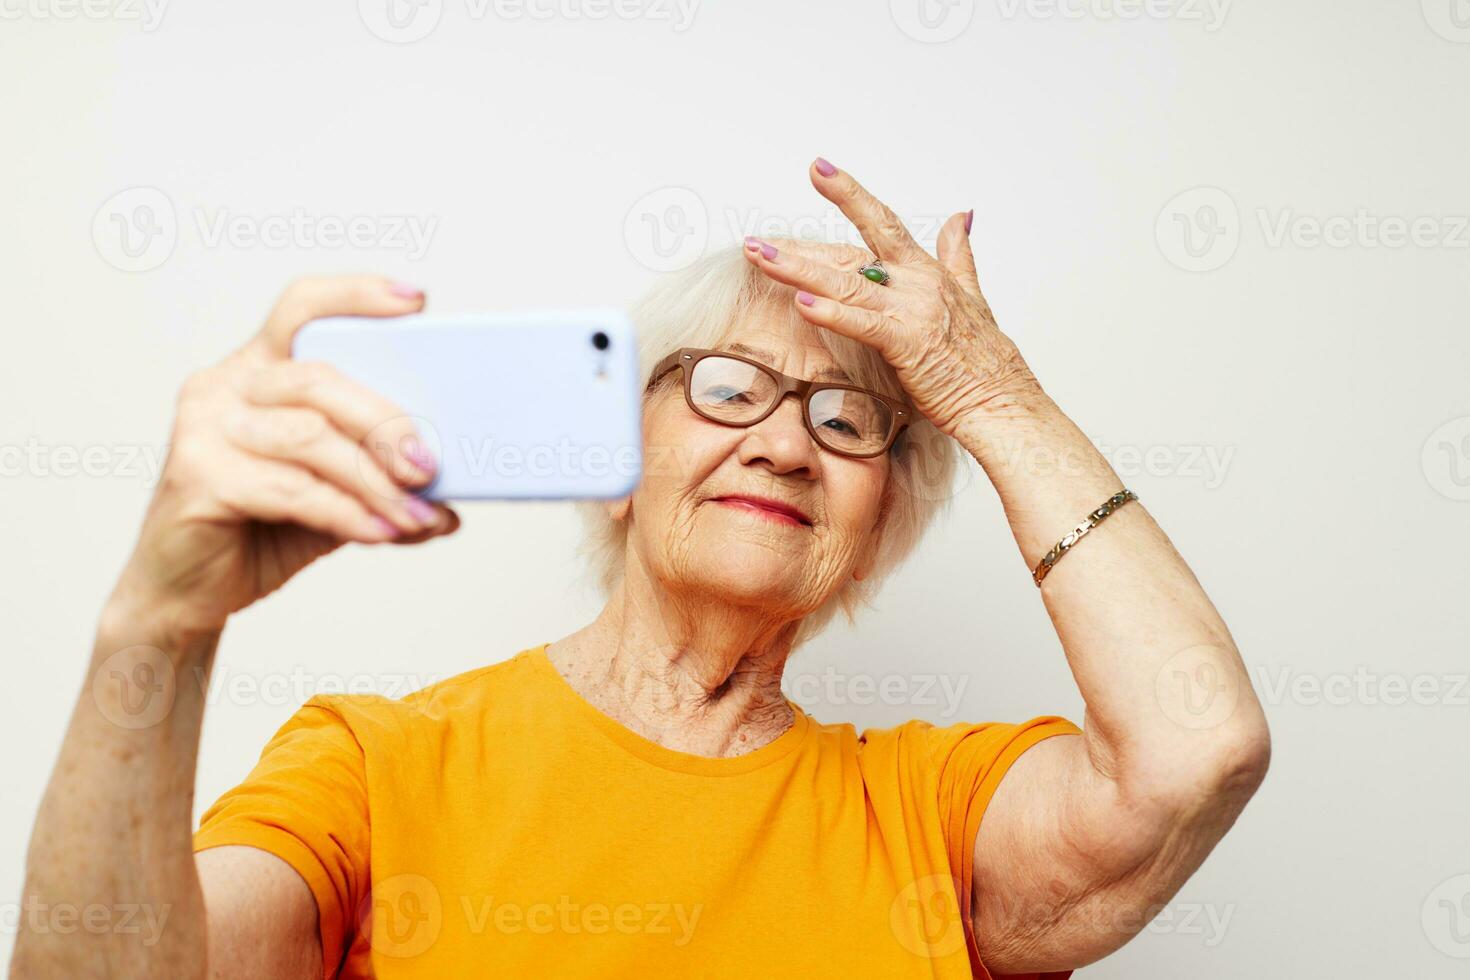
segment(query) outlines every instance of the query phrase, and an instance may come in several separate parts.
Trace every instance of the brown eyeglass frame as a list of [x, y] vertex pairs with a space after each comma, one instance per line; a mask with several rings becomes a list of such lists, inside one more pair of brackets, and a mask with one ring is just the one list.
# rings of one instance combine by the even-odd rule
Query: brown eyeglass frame
[[[803, 423], [816, 444], [822, 448], [849, 458], [873, 458], [889, 450], [901, 432], [910, 425], [912, 408], [905, 402], [866, 388], [848, 384], [809, 381], [786, 375], [763, 363], [728, 351], [692, 348], [680, 348], [670, 353], [656, 365], [648, 383], [649, 388], [667, 373], [676, 368], [682, 368], [682, 389], [689, 408], [702, 418], [733, 427], [748, 427], [763, 421], [778, 409], [788, 394], [796, 394], [801, 401]], [[712, 419], [697, 407], [692, 397], [693, 368], [707, 356], [716, 356], [737, 360], [754, 367], [777, 380], [778, 394], [769, 407], [757, 417], [745, 422], [731, 422], [721, 419]], [[828, 389], [858, 391], [873, 397], [887, 405], [894, 415], [883, 445], [873, 452], [860, 454], [834, 449], [823, 441], [811, 423], [810, 400], [815, 393]]]

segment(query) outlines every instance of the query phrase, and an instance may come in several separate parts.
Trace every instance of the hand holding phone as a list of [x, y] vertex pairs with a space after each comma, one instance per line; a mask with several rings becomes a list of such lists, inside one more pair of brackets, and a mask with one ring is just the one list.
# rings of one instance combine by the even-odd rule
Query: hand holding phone
[[292, 337], [312, 318], [337, 314], [395, 319], [422, 309], [423, 293], [376, 277], [301, 279], [283, 293], [258, 333], [224, 360], [190, 375], [178, 395], [167, 459], [134, 548], [103, 617], [163, 645], [197, 647], [232, 614], [282, 586], [303, 567], [347, 542], [412, 544], [454, 532], [460, 521], [450, 508], [426, 501], [415, 493], [433, 479], [432, 467], [417, 450], [416, 434], [403, 408], [324, 364], [291, 360]]

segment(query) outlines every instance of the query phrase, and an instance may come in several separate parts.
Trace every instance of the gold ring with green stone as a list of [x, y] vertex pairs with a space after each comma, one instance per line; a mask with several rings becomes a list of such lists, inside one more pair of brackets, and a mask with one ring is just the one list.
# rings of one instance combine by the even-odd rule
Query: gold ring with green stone
[[880, 259], [875, 259], [860, 269], [859, 273], [869, 280], [879, 285], [888, 285], [892, 278], [883, 267]]

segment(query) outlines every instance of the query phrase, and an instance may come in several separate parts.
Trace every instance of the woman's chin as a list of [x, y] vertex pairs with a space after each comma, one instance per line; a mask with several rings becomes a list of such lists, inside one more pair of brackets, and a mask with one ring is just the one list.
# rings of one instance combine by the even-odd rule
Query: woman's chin
[[741, 556], [744, 560], [734, 561], [731, 552], [747, 550], [737, 546], [725, 549], [725, 554], [704, 564], [691, 583], [734, 604], [767, 606], [773, 609], [787, 607], [798, 601], [805, 589], [800, 567], [763, 549], [756, 555]]

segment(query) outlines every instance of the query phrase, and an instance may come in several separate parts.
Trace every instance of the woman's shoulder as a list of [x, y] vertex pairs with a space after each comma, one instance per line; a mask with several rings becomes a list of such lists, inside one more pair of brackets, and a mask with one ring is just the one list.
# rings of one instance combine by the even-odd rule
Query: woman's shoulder
[[398, 697], [381, 694], [318, 694], [303, 704], [301, 712], [324, 711], [334, 715], [352, 729], [433, 725], [451, 723], [464, 712], [481, 713], [491, 705], [506, 703], [523, 696], [527, 686], [535, 683], [534, 657], [545, 645], [526, 647], [504, 660], [481, 666], [438, 680]]

